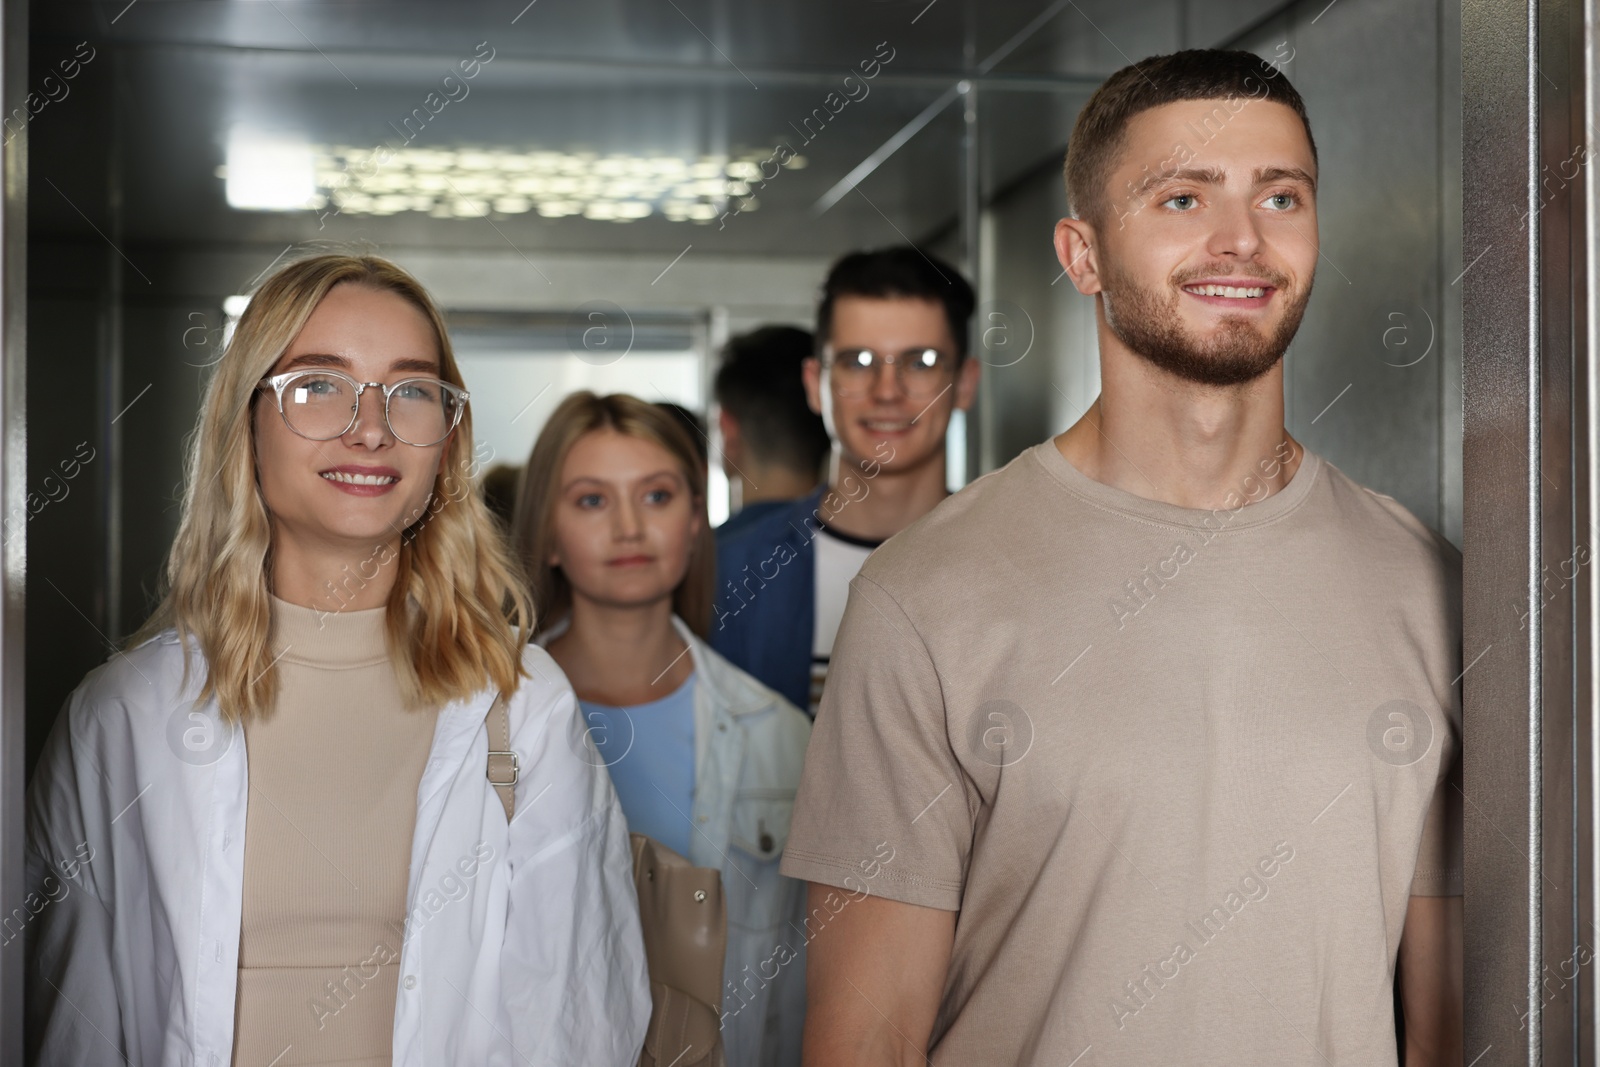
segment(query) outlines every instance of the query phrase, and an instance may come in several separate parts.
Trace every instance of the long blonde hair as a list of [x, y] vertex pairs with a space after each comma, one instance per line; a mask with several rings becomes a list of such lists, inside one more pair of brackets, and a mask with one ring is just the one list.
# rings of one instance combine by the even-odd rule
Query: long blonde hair
[[[238, 722], [270, 709], [278, 689], [271, 638], [271, 525], [257, 479], [252, 413], [258, 383], [279, 360], [324, 297], [338, 284], [354, 284], [399, 295], [423, 313], [437, 338], [441, 380], [463, 385], [441, 314], [419, 282], [395, 263], [370, 255], [320, 254], [291, 263], [276, 271], [253, 295], [210, 381], [188, 449], [182, 516], [166, 567], [161, 604], [125, 647], [130, 648], [172, 627], [183, 645], [185, 686], [189, 678], [192, 641], [203, 655], [206, 676], [198, 700], [215, 695], [224, 718]], [[450, 440], [425, 513], [402, 532], [398, 551], [390, 554], [397, 573], [386, 607], [386, 642], [403, 698], [410, 707], [438, 707], [491, 686], [508, 696], [525, 676], [520, 654], [533, 633], [534, 613], [523, 577], [471, 480], [474, 461], [469, 407]]]
[[689, 486], [700, 518], [700, 531], [692, 547], [688, 569], [673, 594], [673, 610], [702, 638], [709, 632], [715, 584], [716, 546], [706, 510], [706, 468], [681, 419], [663, 408], [626, 394], [599, 395], [581, 390], [566, 397], [547, 421], [533, 448], [518, 489], [511, 538], [531, 582], [534, 601], [547, 619], [557, 621], [571, 610], [573, 595], [571, 584], [561, 570], [548, 562], [555, 548], [554, 511], [560, 489], [561, 471], [570, 450], [583, 435], [606, 428], [662, 446], [676, 459]]

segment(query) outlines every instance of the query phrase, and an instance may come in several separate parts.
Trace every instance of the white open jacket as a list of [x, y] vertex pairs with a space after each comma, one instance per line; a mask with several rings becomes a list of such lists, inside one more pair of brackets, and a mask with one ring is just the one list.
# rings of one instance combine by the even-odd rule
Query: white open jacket
[[[74, 691], [53, 728], [30, 788], [27, 858], [31, 948], [29, 1012], [41, 1064], [219, 1067], [230, 1062], [234, 1026], [248, 786], [244, 732], [222, 724], [215, 700], [193, 706], [205, 662], [195, 651], [188, 688], [181, 692], [182, 651], [171, 631], [97, 667]], [[511, 823], [486, 776], [488, 690], [442, 708], [418, 791], [393, 1035], [393, 1064], [417, 1067], [451, 1064], [631, 1067], [641, 1047], [651, 1008], [625, 819], [563, 674], [541, 647], [528, 646], [522, 660], [530, 674], [508, 703], [512, 743], [521, 765]]]
[[[728, 1067], [799, 1067], [805, 1003], [805, 884], [779, 875], [779, 860], [787, 840], [791, 816], [811, 727], [810, 720], [783, 697], [724, 659], [674, 614], [673, 626], [687, 646], [695, 668], [693, 826], [688, 857], [694, 865], [720, 869], [727, 908], [727, 933], [721, 1027]], [[565, 618], [537, 639], [545, 645], [567, 629]]]

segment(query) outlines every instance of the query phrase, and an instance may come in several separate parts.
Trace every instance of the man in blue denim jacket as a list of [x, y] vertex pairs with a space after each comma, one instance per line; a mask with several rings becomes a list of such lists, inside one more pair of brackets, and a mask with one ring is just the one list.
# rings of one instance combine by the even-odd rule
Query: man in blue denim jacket
[[762, 514], [718, 533], [718, 592], [710, 641], [720, 654], [814, 716], [851, 579], [873, 548], [926, 514], [948, 495], [945, 438], [952, 412], [970, 408], [978, 383], [978, 361], [967, 359], [968, 326], [974, 306], [973, 292], [959, 271], [909, 245], [847, 255], [833, 266], [824, 285], [817, 316], [817, 355], [805, 361], [804, 376], [810, 407], [822, 415], [833, 441], [826, 484], [793, 503], [765, 507]]

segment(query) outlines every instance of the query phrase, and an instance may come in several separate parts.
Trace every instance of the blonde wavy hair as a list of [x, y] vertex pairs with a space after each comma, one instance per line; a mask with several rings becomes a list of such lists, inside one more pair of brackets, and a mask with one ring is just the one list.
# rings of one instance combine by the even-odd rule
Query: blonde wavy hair
[[[257, 480], [252, 416], [260, 382], [283, 355], [324, 297], [337, 285], [357, 285], [396, 294], [423, 312], [437, 338], [441, 380], [464, 386], [440, 312], [417, 280], [393, 262], [371, 255], [319, 254], [283, 266], [256, 290], [209, 382], [188, 448], [182, 518], [166, 565], [161, 602], [152, 616], [127, 643], [128, 649], [172, 628], [183, 645], [185, 686], [190, 676], [191, 645], [199, 647], [206, 674], [198, 701], [215, 696], [225, 719], [238, 722], [261, 714], [273, 705], [278, 684], [271, 638], [271, 524]], [[508, 697], [526, 675], [520, 655], [533, 634], [534, 612], [524, 577], [475, 486], [470, 407], [447, 442], [431, 498], [422, 516], [404, 530], [392, 559], [396, 577], [386, 607], [386, 642], [403, 698], [410, 707], [437, 707], [492, 687]]]
[[561, 470], [574, 444], [589, 432], [608, 429], [657, 444], [667, 450], [681, 467], [700, 517], [700, 532], [691, 549], [689, 565], [673, 596], [673, 610], [701, 638], [709, 633], [715, 587], [716, 545], [706, 508], [707, 470], [681, 418], [664, 408], [626, 394], [599, 395], [587, 390], [568, 395], [551, 415], [533, 447], [518, 490], [512, 526], [512, 542], [530, 579], [534, 601], [549, 620], [558, 621], [572, 609], [573, 588], [561, 569], [548, 563], [555, 549], [554, 512], [560, 492]]

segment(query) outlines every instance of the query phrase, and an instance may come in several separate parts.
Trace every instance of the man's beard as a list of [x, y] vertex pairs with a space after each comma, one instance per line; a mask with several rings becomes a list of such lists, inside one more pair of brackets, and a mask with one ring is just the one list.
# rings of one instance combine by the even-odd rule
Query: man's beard
[[[1286, 302], [1284, 313], [1272, 333], [1263, 335], [1251, 321], [1239, 316], [1225, 316], [1215, 334], [1203, 340], [1186, 331], [1178, 310], [1179, 293], [1164, 303], [1157, 291], [1146, 288], [1108, 264], [1103, 272], [1104, 307], [1108, 326], [1122, 343], [1152, 364], [1183, 379], [1205, 385], [1225, 386], [1249, 383], [1267, 372], [1280, 360], [1297, 331], [1309, 296], [1309, 286], [1299, 294], [1287, 288], [1287, 279], [1277, 272], [1231, 276], [1240, 287], [1259, 282], [1271, 286]], [[1220, 277], [1215, 271], [1193, 275], [1193, 279]]]

